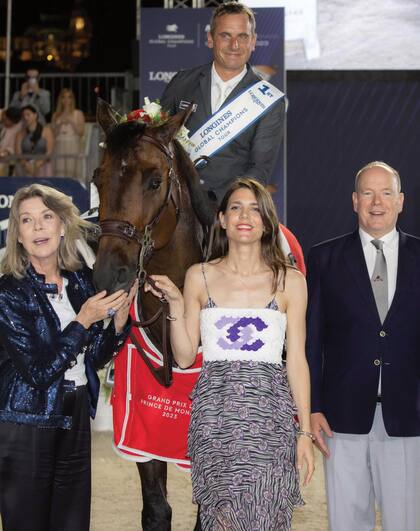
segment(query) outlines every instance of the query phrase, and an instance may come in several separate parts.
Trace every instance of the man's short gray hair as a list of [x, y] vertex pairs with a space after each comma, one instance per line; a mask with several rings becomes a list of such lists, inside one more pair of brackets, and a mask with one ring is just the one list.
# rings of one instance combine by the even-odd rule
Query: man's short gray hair
[[242, 14], [247, 15], [251, 26], [251, 31], [253, 35], [255, 34], [256, 24], [255, 17], [253, 12], [250, 8], [245, 5], [235, 1], [230, 1], [219, 5], [214, 11], [212, 17], [210, 24], [210, 31], [211, 35], [214, 35], [217, 19], [225, 15], [229, 15]]
[[355, 179], [355, 183], [354, 188], [356, 192], [357, 192], [360, 179], [361, 175], [367, 170], [375, 167], [379, 167], [384, 169], [391, 173], [396, 179], [398, 192], [401, 192], [401, 179], [398, 171], [386, 163], [382, 161], [374, 161], [367, 164], [360, 169], [357, 173]]

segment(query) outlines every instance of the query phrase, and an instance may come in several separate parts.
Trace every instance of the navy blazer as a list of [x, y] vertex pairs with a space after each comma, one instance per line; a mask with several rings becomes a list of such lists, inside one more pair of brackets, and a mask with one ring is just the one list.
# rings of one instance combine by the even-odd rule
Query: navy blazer
[[383, 417], [386, 430], [389, 436], [420, 436], [420, 239], [399, 231], [399, 247], [396, 291], [385, 321], [381, 324], [374, 297], [358, 231], [317, 245], [310, 250], [307, 265], [308, 298], [306, 351], [311, 375], [312, 399], [312, 412], [323, 412], [332, 430], [340, 433], [367, 434], [371, 429], [375, 411], [380, 371], [382, 367], [381, 393]]
[[[285, 116], [285, 98], [282, 98], [264, 115], [223, 149], [210, 158], [210, 162], [203, 168], [197, 169], [206, 188], [212, 190], [216, 195], [219, 203], [235, 177], [242, 176], [254, 178], [265, 184], [269, 181], [277, 159], [278, 152], [282, 142]], [[212, 64], [206, 64], [191, 69], [178, 72], [167, 86], [161, 98], [161, 106], [172, 114], [184, 109], [185, 105], [192, 102], [198, 106], [185, 124], [190, 131], [190, 136], [212, 116], [211, 103], [211, 70]], [[232, 100], [248, 87], [262, 79], [247, 65], [248, 70], [244, 77], [227, 97], [226, 102]]]
[[[99, 380], [95, 370], [101, 367], [115, 355], [121, 347], [128, 333], [129, 322], [121, 334], [116, 334], [113, 322], [104, 330], [102, 321], [95, 323], [87, 330], [77, 321], [72, 321], [62, 332], [59, 319], [48, 299], [47, 294], [57, 292], [56, 284], [45, 284], [45, 276], [37, 274], [31, 265], [25, 277], [19, 280], [10, 275], [0, 277], [0, 422], [11, 422], [46, 427], [71, 428], [71, 418], [62, 414], [64, 393], [74, 387], [74, 383], [64, 380], [65, 371], [76, 364], [79, 352], [85, 352], [85, 367], [88, 384], [91, 417], [95, 414], [99, 391]], [[91, 271], [87, 268], [73, 273], [61, 271], [68, 280], [67, 293], [76, 315], [85, 301], [95, 293], [91, 278]]]

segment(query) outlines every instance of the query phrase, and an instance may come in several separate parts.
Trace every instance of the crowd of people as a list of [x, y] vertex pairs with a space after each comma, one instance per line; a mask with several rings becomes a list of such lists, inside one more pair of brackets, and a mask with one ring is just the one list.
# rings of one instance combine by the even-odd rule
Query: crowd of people
[[[165, 274], [153, 275], [144, 289], [167, 300], [170, 310], [170, 338], [175, 361], [181, 369], [193, 365], [200, 342], [203, 348], [203, 367], [193, 392], [189, 440], [194, 495], [203, 531], [290, 531], [293, 508], [303, 503], [299, 485], [299, 472], [307, 485], [314, 471], [314, 445], [324, 454], [329, 526], [330, 531], [373, 531], [376, 507], [380, 508], [383, 531], [417, 531], [420, 527], [420, 372], [419, 284], [420, 240], [396, 227], [404, 202], [399, 173], [385, 162], [375, 161], [363, 166], [356, 174], [352, 203], [358, 221], [354, 232], [312, 247], [307, 261], [307, 277], [286, 259], [280, 243], [279, 222], [266, 183], [281, 141], [286, 100], [280, 96], [271, 112], [242, 125], [242, 135], [216, 152], [199, 171], [203, 184], [217, 199], [219, 206], [214, 226], [215, 242], [211, 260], [191, 266], [186, 275], [183, 294]], [[19, 190], [12, 205], [0, 289], [0, 376], [0, 508], [4, 531], [89, 530], [90, 464], [89, 413], [94, 414], [98, 393], [96, 369], [117, 353], [130, 327], [128, 308], [138, 287], [135, 282], [129, 293], [94, 294], [89, 272], [82, 265], [74, 246], [88, 228], [65, 195], [46, 187], [35, 185]], [[189, 119], [196, 129], [203, 126], [220, 109], [243, 97], [244, 89], [259, 82], [248, 63], [256, 41], [254, 13], [239, 2], [227, 2], [215, 9], [208, 38], [215, 57], [212, 64], [179, 73], [167, 87], [161, 102], [173, 113], [194, 101], [198, 107]], [[30, 76], [14, 100], [20, 102], [23, 126], [19, 129], [16, 111], [5, 111], [5, 130], [16, 128], [15, 154], [42, 153], [53, 160], [54, 149], [72, 153], [84, 131], [83, 114], [75, 108], [74, 95], [64, 88], [50, 126], [44, 125], [43, 114], [49, 111], [45, 95]], [[19, 161], [20, 173], [41, 172], [48, 160]], [[112, 324], [104, 330], [99, 323], [108, 316]], [[282, 352], [287, 338], [286, 363]]]
[[83, 153], [83, 138], [85, 131], [85, 118], [83, 112], [76, 108], [75, 93], [69, 88], [64, 88], [60, 91], [57, 101], [55, 110], [52, 114], [51, 122], [47, 123], [51, 108], [51, 97], [50, 92], [39, 87], [39, 72], [35, 69], [29, 69], [26, 74], [26, 78], [19, 91], [15, 91], [9, 106], [2, 112], [0, 130], [0, 176], [39, 177], [48, 177], [52, 176], [74, 178], [85, 186], [85, 178], [82, 161]]

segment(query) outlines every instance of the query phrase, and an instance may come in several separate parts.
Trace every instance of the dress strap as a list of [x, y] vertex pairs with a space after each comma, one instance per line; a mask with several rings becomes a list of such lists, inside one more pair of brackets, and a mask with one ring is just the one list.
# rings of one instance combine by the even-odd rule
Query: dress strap
[[201, 269], [204, 281], [207, 294], [209, 300], [211, 300], [211, 298], [208, 287], [205, 271], [204, 266], [204, 262], [201, 262]]

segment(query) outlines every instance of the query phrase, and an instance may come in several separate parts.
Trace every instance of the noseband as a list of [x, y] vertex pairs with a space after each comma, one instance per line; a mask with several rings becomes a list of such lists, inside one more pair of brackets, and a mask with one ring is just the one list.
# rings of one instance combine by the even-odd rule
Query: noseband
[[[129, 242], [134, 241], [140, 246], [140, 250], [138, 264], [138, 275], [140, 286], [144, 284], [147, 274], [145, 270], [145, 265], [152, 255], [155, 245], [152, 236], [152, 230], [158, 223], [164, 211], [171, 201], [174, 203], [177, 220], [179, 216], [179, 208], [176, 203], [173, 196], [173, 187], [174, 183], [178, 186], [178, 190], [180, 195], [180, 183], [173, 166], [173, 153], [167, 146], [150, 136], [145, 134], [140, 138], [140, 142], [146, 142], [158, 148], [166, 157], [169, 167], [167, 192], [165, 198], [153, 219], [145, 226], [143, 231], [139, 232], [135, 226], [128, 221], [114, 220], [104, 220], [99, 222], [100, 230], [99, 238], [106, 236], [114, 236], [125, 240]], [[122, 160], [121, 171], [123, 172], [126, 166], [126, 162]]]

